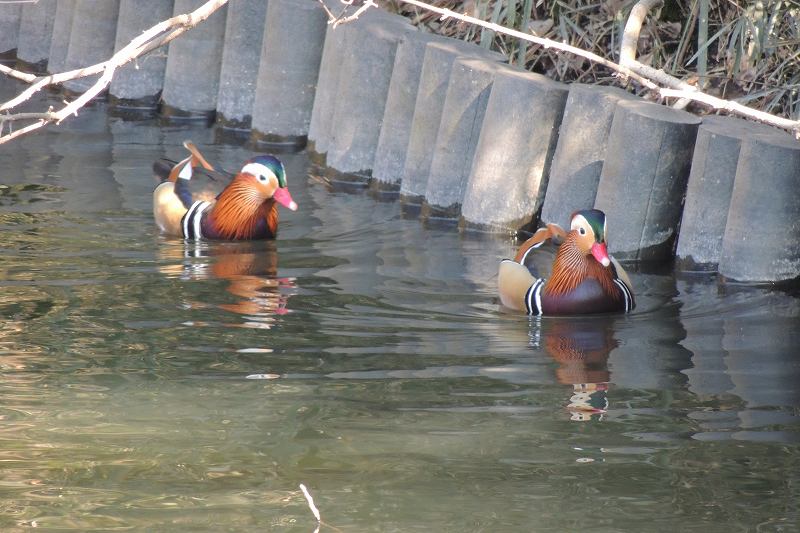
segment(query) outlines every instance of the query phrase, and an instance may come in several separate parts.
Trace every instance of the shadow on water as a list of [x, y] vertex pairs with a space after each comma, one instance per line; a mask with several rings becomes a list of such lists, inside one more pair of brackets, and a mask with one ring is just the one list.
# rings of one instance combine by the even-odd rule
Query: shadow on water
[[182, 154], [181, 141], [191, 137], [212, 163], [233, 170], [252, 154], [247, 148], [216, 143], [213, 130], [191, 125], [166, 126], [155, 120], [127, 122], [107, 115], [101, 103], [64, 124], [0, 147], [0, 462], [0, 529], [12, 531], [34, 527], [65, 530], [314, 530], [316, 523], [297, 485], [308, 485], [325, 520], [343, 531], [555, 531], [796, 530], [800, 525], [800, 365], [798, 361], [800, 302], [796, 295], [759, 288], [720, 288], [715, 279], [675, 277], [671, 272], [632, 272], [639, 307], [628, 316], [533, 318], [503, 312], [495, 294], [497, 262], [515, 252], [513, 240], [423, 225], [398, 202], [377, 201], [368, 194], [331, 190], [308, 176], [310, 164], [304, 153], [283, 156], [298, 212], [282, 211], [279, 239], [266, 243], [192, 243], [158, 236], [151, 217], [152, 160]]

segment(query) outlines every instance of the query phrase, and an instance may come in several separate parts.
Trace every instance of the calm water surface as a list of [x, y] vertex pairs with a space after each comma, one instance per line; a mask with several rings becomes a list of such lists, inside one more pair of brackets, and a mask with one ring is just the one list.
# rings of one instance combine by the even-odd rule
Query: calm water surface
[[180, 142], [191, 137], [211, 161], [233, 170], [252, 153], [245, 148], [215, 143], [211, 129], [109, 119], [101, 106], [71, 121], [0, 148], [0, 530], [283, 531], [312, 533], [317, 525], [297, 485], [307, 484], [331, 532], [761, 531], [800, 530], [800, 299], [789, 294], [749, 288], [719, 290], [714, 280], [676, 278], [670, 274], [633, 273], [640, 307], [630, 316], [531, 319], [501, 312], [495, 299], [496, 263], [516, 248], [508, 238], [465, 235], [402, 217], [398, 203], [376, 201], [367, 195], [331, 192], [310, 177], [306, 155], [285, 156], [291, 190], [301, 209], [283, 212], [278, 242], [249, 244], [194, 244], [160, 236], [151, 221], [152, 159], [183, 154]]

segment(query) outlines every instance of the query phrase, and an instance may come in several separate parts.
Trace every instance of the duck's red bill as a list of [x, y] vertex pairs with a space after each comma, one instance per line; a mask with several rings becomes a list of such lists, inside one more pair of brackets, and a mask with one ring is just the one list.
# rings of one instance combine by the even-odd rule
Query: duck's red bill
[[591, 252], [594, 258], [599, 262], [605, 267], [609, 266], [610, 262], [610, 259], [607, 252], [607, 248], [605, 243], [599, 243], [595, 242], [591, 248]]
[[278, 203], [287, 208], [293, 211], [297, 210], [298, 206], [293, 200], [287, 188], [278, 188], [274, 193], [273, 197]]

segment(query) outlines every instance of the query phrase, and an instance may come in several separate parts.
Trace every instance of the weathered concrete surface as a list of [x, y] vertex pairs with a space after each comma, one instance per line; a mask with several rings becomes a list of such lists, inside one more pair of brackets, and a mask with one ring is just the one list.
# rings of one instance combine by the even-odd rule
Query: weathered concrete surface
[[[117, 69], [109, 89], [109, 99], [112, 106], [118, 108], [154, 111], [157, 107], [160, 94], [163, 86], [166, 64], [165, 49], [157, 49]], [[174, 6], [172, 0], [121, 0], [114, 50], [118, 51], [126, 46], [134, 39], [154, 25], [171, 17]]]
[[609, 141], [595, 203], [595, 207], [606, 212], [609, 231], [609, 250], [620, 259], [630, 259], [648, 261], [662, 261], [671, 259], [678, 230], [696, 135], [701, 119], [686, 112], [643, 101], [620, 101], [617, 106], [609, 136]]
[[330, 126], [335, 108], [335, 100], [338, 87], [340, 68], [345, 46], [344, 42], [346, 34], [354, 29], [350, 24], [338, 26], [328, 25], [326, 32], [324, 46], [322, 51], [316, 91], [310, 119], [307, 140], [307, 151], [312, 161], [317, 164], [324, 165], [328, 148], [330, 133]]
[[706, 116], [699, 127], [687, 189], [676, 253], [677, 263], [682, 270], [712, 271], [717, 269], [719, 261], [741, 146], [743, 140], [757, 134], [767, 133], [771, 128], [731, 117], [717, 116]]
[[[105, 61], [113, 55], [117, 22], [119, 11], [119, 0], [76, 0], [67, 54], [64, 65], [65, 70], [79, 69]], [[87, 90], [96, 82], [100, 75], [88, 77], [67, 81], [62, 85], [67, 92], [81, 93]]]
[[398, 47], [387, 97], [381, 130], [376, 148], [375, 159], [370, 188], [377, 192], [399, 192], [405, 163], [417, 96], [425, 54], [425, 49], [428, 43], [437, 41], [442, 43], [447, 38], [420, 31], [407, 33]]
[[310, 120], [316, 91], [327, 21], [327, 15], [316, 0], [270, 0], [266, 15], [266, 23], [254, 104], [251, 139], [258, 145], [267, 148], [302, 149], [306, 144]]
[[[215, 114], [220, 77], [220, 67], [224, 40], [227, 6], [223, 6], [200, 25], [169, 44], [168, 54], [162, 98], [161, 114], [167, 118], [212, 121]], [[175, 0], [173, 15], [177, 15], [191, 12], [203, 4], [203, 0]]]
[[57, 0], [56, 10], [52, 33], [48, 58], [47, 71], [52, 74], [63, 72], [67, 55], [72, 27], [72, 23], [75, 12], [75, 8], [76, 0]]
[[618, 101], [622, 99], [636, 99], [637, 97], [618, 88], [574, 83], [569, 85], [569, 92], [554, 154], [541, 214], [541, 221], [557, 223], [568, 229], [572, 212], [589, 208], [594, 205], [612, 122]]
[[217, 124], [225, 129], [249, 130], [251, 126], [253, 107], [262, 48], [262, 43], [265, 27], [266, 12], [268, 4], [265, 0], [238, 0], [228, 4], [226, 26], [218, 95], [217, 100]]
[[484, 59], [458, 58], [453, 63], [431, 163], [430, 172], [421, 214], [424, 218], [455, 219], [459, 216], [468, 177], [469, 177], [494, 77], [499, 65]]
[[22, 15], [22, 4], [12, 3], [0, 4], [0, 60], [5, 59], [14, 59], [16, 56], [16, 52], [18, 45], [18, 41], [21, 13]]
[[505, 67], [499, 69], [495, 75], [462, 207], [461, 225], [466, 228], [513, 233], [531, 223], [540, 209], [546, 188], [550, 165], [558, 136], [558, 131], [568, 93], [568, 87], [537, 74]]
[[719, 263], [719, 273], [727, 279], [751, 283], [769, 283], [793, 280], [800, 277], [800, 247], [797, 242], [800, 231], [800, 166], [800, 143], [787, 133], [753, 135], [743, 140], [727, 220]]
[[47, 63], [56, 11], [56, 0], [40, 0], [36, 3], [29, 3], [23, 5], [20, 23], [17, 56], [17, 65], [19, 69], [40, 74], [46, 72]]
[[427, 44], [417, 93], [400, 188], [400, 198], [403, 203], [410, 206], [421, 206], [425, 198], [433, 155], [442, 116], [453, 63], [458, 57], [473, 57], [484, 58], [488, 61], [499, 62], [506, 59], [499, 54], [489, 52], [471, 43], [450, 39], [443, 42], [438, 41]]
[[416, 30], [402, 17], [388, 15], [375, 9], [375, 14], [354, 27], [345, 39], [347, 52], [342, 61], [334, 113], [332, 118], [329, 145], [326, 158], [328, 169], [326, 175], [331, 179], [365, 186], [370, 178], [374, 162], [375, 151], [379, 136], [397, 47], [404, 34]]

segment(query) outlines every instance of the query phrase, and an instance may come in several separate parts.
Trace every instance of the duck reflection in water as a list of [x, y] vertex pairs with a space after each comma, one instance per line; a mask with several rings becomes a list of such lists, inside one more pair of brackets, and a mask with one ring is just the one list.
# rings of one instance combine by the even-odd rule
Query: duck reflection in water
[[[238, 298], [237, 302], [215, 304], [218, 308], [245, 316], [247, 320], [242, 327], [270, 328], [275, 320], [275, 315], [288, 314], [286, 289], [295, 287], [293, 279], [277, 277], [278, 255], [275, 241], [218, 242], [214, 241], [183, 241], [182, 246], [160, 246], [162, 257], [172, 263], [161, 267], [162, 273], [179, 277], [186, 280], [222, 279], [229, 282], [225, 290]], [[192, 308], [209, 307], [208, 303], [192, 302], [188, 304]]]
[[531, 345], [543, 350], [559, 363], [556, 373], [556, 377], [560, 383], [572, 386], [572, 394], [566, 407], [570, 413], [572, 421], [589, 421], [594, 417], [601, 419], [608, 408], [608, 394], [610, 379], [608, 364], [609, 353], [619, 345], [614, 336], [614, 320], [603, 317], [594, 316], [590, 318], [577, 317], [537, 318], [531, 325]]

